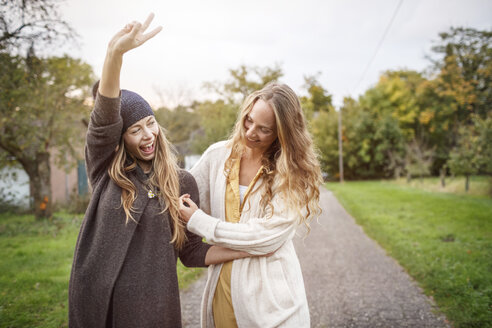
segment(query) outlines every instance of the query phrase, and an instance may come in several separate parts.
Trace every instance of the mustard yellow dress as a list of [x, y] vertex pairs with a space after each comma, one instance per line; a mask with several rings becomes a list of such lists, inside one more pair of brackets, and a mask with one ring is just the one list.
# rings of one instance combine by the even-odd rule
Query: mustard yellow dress
[[[237, 327], [231, 296], [231, 276], [233, 260], [223, 264], [215, 292], [212, 305], [215, 327], [218, 328], [232, 328]], [[227, 222], [238, 223], [243, 207], [246, 202], [247, 198], [257, 181], [261, 177], [263, 166], [259, 169], [256, 175], [249, 185], [245, 193], [242, 203], [240, 199], [239, 182], [239, 178], [240, 160], [235, 160], [227, 180], [225, 199], [225, 213]]]

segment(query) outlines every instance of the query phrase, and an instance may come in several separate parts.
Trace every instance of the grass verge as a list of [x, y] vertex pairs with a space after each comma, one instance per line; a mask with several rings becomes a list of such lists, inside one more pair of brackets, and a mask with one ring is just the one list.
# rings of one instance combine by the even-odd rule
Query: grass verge
[[[0, 261], [0, 327], [67, 327], [68, 283], [76, 240], [82, 219], [81, 215], [57, 213], [51, 221], [36, 221], [32, 215], [0, 214], [0, 247], [2, 254]], [[185, 268], [179, 261], [178, 266], [178, 273], [180, 288], [185, 288], [200, 275], [203, 269]]]
[[490, 196], [492, 188], [491, 182], [491, 178], [487, 176], [471, 176], [469, 182], [469, 190], [465, 191], [465, 178], [461, 176], [457, 177], [446, 177], [444, 188], [439, 177], [427, 177], [423, 179], [415, 178], [408, 182], [406, 178], [402, 178], [390, 181], [399, 185], [421, 189], [426, 191], [452, 193], [462, 195], [485, 196]]
[[426, 191], [389, 182], [369, 181], [367, 182], [330, 183], [326, 185], [332, 191], [347, 210], [364, 229], [366, 233], [374, 239], [418, 281], [428, 295], [433, 297], [440, 308], [455, 327], [492, 327], [492, 199], [487, 197], [467, 196]]

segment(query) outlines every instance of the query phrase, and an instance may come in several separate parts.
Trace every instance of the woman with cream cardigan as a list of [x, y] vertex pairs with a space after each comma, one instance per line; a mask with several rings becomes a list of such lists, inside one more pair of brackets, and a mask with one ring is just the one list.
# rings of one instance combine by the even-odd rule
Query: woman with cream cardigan
[[292, 89], [282, 84], [269, 84], [262, 89], [251, 94], [244, 102], [231, 139], [211, 145], [191, 171], [197, 182], [200, 194], [201, 210], [186, 194], [181, 197], [180, 213], [183, 220], [187, 222], [188, 230], [205, 238], [209, 243], [258, 255], [273, 253], [273, 255], [240, 259], [209, 267], [207, 284], [203, 295], [201, 318], [202, 327], [310, 327], [309, 312], [300, 265], [292, 241], [299, 224], [308, 225], [309, 221], [320, 213], [319, 200], [320, 171], [299, 101]]

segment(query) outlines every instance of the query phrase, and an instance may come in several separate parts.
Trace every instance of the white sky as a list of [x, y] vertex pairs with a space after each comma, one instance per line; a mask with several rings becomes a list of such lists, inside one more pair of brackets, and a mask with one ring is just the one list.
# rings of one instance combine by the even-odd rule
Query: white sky
[[99, 77], [107, 45], [111, 37], [128, 22], [135, 20], [143, 21], [151, 11], [156, 14], [150, 29], [161, 24], [164, 28], [162, 32], [142, 46], [125, 55], [120, 87], [137, 91], [155, 107], [163, 103], [156, 90], [160, 90], [167, 98], [165, 102], [171, 106], [184, 99], [202, 99], [208, 95], [201, 87], [204, 81], [225, 81], [229, 76], [228, 70], [242, 65], [272, 66], [279, 62], [284, 72], [283, 82], [288, 84], [299, 94], [303, 94], [304, 76], [320, 72], [319, 81], [333, 95], [335, 105], [339, 105], [345, 95], [356, 97], [376, 83], [380, 74], [385, 70], [402, 68], [422, 70], [430, 65], [424, 56], [431, 53], [432, 41], [438, 40], [438, 33], [449, 30], [449, 26], [461, 26], [485, 29], [492, 29], [492, 0], [404, 0], [376, 57], [362, 82], [358, 83], [398, 4], [398, 0], [319, 0], [251, 0], [247, 1], [223, 0], [173, 0], [67, 0], [62, 6], [62, 15], [81, 36], [81, 48], [61, 50], [90, 63]]

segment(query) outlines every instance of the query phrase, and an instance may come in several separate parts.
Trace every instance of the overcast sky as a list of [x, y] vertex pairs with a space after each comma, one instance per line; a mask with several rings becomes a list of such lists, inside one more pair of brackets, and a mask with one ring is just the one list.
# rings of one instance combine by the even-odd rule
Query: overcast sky
[[236, 1], [232, 0], [157, 1], [151, 0], [67, 0], [62, 6], [62, 15], [81, 36], [81, 48], [62, 49], [71, 55], [82, 59], [92, 65], [96, 74], [100, 76], [107, 44], [111, 37], [128, 22], [135, 20], [143, 21], [151, 11], [156, 15], [150, 29], [161, 24], [164, 30], [143, 46], [125, 55], [120, 87], [137, 91], [155, 106], [163, 104], [157, 90], [166, 97], [166, 102], [171, 106], [184, 99], [202, 99], [208, 95], [201, 87], [204, 81], [225, 81], [229, 75], [228, 70], [242, 65], [272, 66], [278, 62], [285, 74], [281, 81], [288, 84], [299, 94], [303, 94], [304, 76], [320, 72], [319, 81], [333, 95], [335, 104], [339, 106], [344, 96], [356, 97], [376, 83], [380, 74], [385, 70], [407, 68], [421, 71], [430, 65], [426, 58], [439, 32], [446, 31], [453, 25], [485, 29], [492, 29], [492, 0], [404, 0], [376, 56], [362, 80], [363, 72], [373, 56], [400, 0], [340, 0], [336, 1], [294, 0], [275, 1], [263, 0]]

